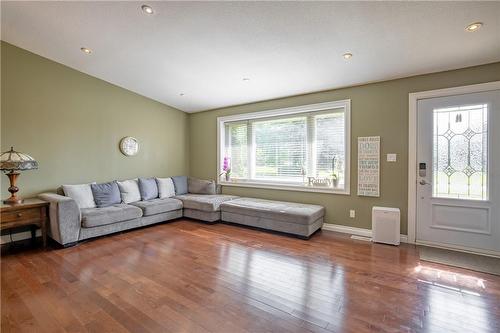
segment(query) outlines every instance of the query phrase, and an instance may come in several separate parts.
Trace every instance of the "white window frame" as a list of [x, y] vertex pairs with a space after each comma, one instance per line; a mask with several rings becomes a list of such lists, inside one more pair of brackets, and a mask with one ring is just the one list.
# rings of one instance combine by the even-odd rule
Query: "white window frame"
[[225, 123], [230, 122], [249, 120], [276, 116], [291, 115], [301, 113], [320, 111], [338, 108], [344, 108], [344, 125], [345, 129], [344, 133], [345, 151], [345, 174], [344, 176], [345, 182], [344, 189], [313, 187], [309, 187], [301, 185], [297, 185], [278, 183], [273, 183], [273, 181], [240, 181], [236, 180], [228, 181], [222, 179], [217, 174], [217, 181], [219, 185], [226, 186], [260, 188], [309, 192], [314, 192], [336, 194], [350, 195], [350, 170], [351, 148], [351, 117], [350, 113], [351, 103], [351, 99], [342, 100], [277, 109], [241, 114], [219, 117], [217, 119], [217, 173], [221, 173], [223, 162], [223, 153], [225, 150]]

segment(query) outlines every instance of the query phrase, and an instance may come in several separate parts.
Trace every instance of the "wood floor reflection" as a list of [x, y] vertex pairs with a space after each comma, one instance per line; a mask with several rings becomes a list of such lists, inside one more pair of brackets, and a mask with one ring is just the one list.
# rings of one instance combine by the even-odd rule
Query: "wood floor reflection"
[[48, 250], [33, 250], [3, 255], [1, 265], [1, 332], [300, 332], [500, 332], [500, 277], [419, 261], [415, 247], [408, 245], [397, 247], [353, 240], [343, 235], [325, 231], [316, 234], [308, 241], [223, 224], [207, 225], [187, 220], [173, 222], [93, 240], [68, 249]]

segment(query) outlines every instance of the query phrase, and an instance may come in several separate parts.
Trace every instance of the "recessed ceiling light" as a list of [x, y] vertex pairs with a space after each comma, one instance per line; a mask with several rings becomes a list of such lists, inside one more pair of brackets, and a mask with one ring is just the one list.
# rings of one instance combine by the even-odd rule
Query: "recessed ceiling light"
[[93, 51], [89, 49], [84, 47], [81, 47], [81, 51], [88, 55], [90, 55], [92, 52]]
[[241, 79], [244, 81], [250, 81], [250, 78], [244, 77], [246, 78]]
[[468, 26], [464, 29], [469, 32], [474, 32], [480, 29], [483, 25], [483, 23], [481, 22], [477, 22], [466, 25]]
[[354, 55], [351, 53], [345, 53], [344, 55], [343, 53], [343, 58], [345, 59], [349, 59]]
[[141, 8], [144, 13], [149, 14], [153, 14], [154, 12], [153, 8], [147, 5], [142, 5]]

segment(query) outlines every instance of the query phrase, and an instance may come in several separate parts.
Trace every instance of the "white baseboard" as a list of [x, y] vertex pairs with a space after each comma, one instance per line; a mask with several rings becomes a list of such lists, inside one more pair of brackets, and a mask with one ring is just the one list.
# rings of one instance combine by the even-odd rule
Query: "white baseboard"
[[[325, 223], [322, 228], [324, 230], [331, 231], [353, 235], [371, 238], [372, 236], [372, 230], [368, 229], [353, 227], [335, 224], [331, 224]], [[31, 231], [25, 231], [24, 232], [14, 233], [12, 235], [12, 240], [16, 241], [23, 240], [31, 238]], [[2, 235], [0, 240], [0, 244], [5, 244], [10, 243], [10, 235]], [[400, 235], [400, 242], [404, 243], [408, 243], [407, 235]], [[40, 230], [36, 230], [36, 237], [41, 236]]]
[[[332, 224], [324, 223], [322, 229], [324, 230], [331, 231], [348, 234], [366, 237], [372, 238], [372, 231], [371, 229], [367, 229], [354, 227], [344, 226], [345, 225]], [[408, 243], [408, 239], [407, 235], [402, 235], [401, 233], [400, 238], [400, 242], [404, 243]]]
[[[24, 231], [22, 232], [12, 233], [12, 240], [14, 241], [18, 241], [28, 239], [32, 238], [31, 237], [31, 232], [29, 231]], [[2, 235], [0, 239], [0, 244], [6, 244], [11, 242], [11, 236], [7, 234], [8, 235]], [[41, 232], [38, 228], [38, 230], [36, 230], [36, 235], [37, 237], [41, 236]]]

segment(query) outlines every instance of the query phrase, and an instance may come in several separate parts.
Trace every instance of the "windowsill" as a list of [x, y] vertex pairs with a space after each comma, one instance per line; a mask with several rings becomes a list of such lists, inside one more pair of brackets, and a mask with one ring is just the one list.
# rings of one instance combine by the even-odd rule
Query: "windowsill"
[[312, 187], [296, 185], [275, 184], [263, 182], [234, 181], [219, 181], [218, 184], [224, 186], [241, 187], [270, 189], [277, 190], [298, 191], [302, 192], [325, 193], [331, 194], [350, 195], [349, 189], [336, 188], [320, 187]]

